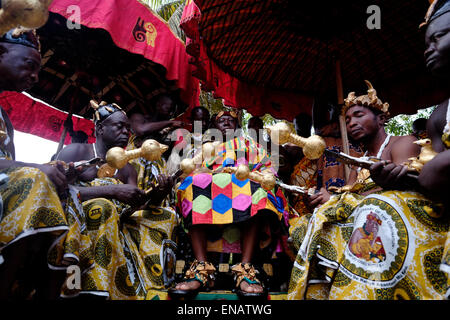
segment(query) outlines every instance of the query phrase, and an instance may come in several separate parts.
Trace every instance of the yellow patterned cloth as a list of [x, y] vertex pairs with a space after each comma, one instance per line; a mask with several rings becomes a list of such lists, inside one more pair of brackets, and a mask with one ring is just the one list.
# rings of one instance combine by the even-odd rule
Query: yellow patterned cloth
[[[55, 241], [52, 246], [52, 250], [58, 253], [58, 258], [55, 257], [49, 261], [49, 266], [56, 268], [63, 266], [69, 263], [74, 256], [76, 259], [76, 250], [69, 244], [76, 240], [77, 236], [70, 237], [70, 241], [66, 242], [63, 236], [67, 234], [69, 230], [69, 223], [55, 188], [53, 184], [43, 172], [35, 168], [27, 167], [0, 169], [0, 175], [6, 180], [0, 191], [1, 196], [2, 208], [0, 212], [0, 252], [13, 243], [25, 237], [39, 233], [52, 233], [56, 238], [61, 237], [62, 241]], [[76, 233], [72, 228], [71, 233]], [[68, 259], [64, 262], [64, 256]]]
[[[450, 274], [450, 229], [447, 236], [447, 240], [445, 245], [444, 252], [441, 263], [440, 270], [449, 274]], [[446, 120], [447, 124], [444, 128], [443, 134], [441, 138], [443, 142], [447, 149], [450, 149], [450, 99], [449, 99], [447, 107]], [[450, 278], [449, 276], [448, 283], [449, 288], [450, 286]], [[447, 296], [448, 297], [450, 293], [448, 293]], [[450, 211], [448, 208], [447, 211]]]
[[442, 206], [433, 203], [418, 193], [402, 191], [384, 191], [365, 196], [348, 192], [334, 196], [312, 214], [305, 215], [300, 218], [298, 235], [301, 243], [293, 268], [288, 293], [288, 299], [372, 300], [397, 299], [444, 299], [448, 292], [448, 274], [439, 269], [449, 228], [449, 217], [445, 215]]
[[[113, 300], [144, 300], [150, 290], [164, 288], [163, 268], [160, 258], [161, 249], [164, 241], [168, 239], [172, 233], [174, 222], [174, 213], [160, 208], [154, 208], [136, 211], [131, 217], [121, 224], [119, 215], [129, 207], [113, 199], [98, 198], [89, 200], [83, 202], [83, 207], [86, 217], [87, 233], [90, 243], [81, 253], [82, 263], [89, 264], [90, 259], [94, 262], [93, 267], [82, 273], [82, 292], [108, 297]], [[96, 186], [116, 184], [121, 182], [113, 178], [103, 178], [92, 181], [88, 186]]]
[[[158, 245], [152, 247], [151, 253], [155, 260], [157, 255], [159, 256], [158, 263], [164, 265], [164, 269], [162, 273], [154, 274], [153, 277], [157, 278], [158, 285], [153, 286], [154, 289], [166, 288], [174, 281], [175, 263], [175, 255], [173, 251], [176, 247], [176, 228], [178, 224], [178, 219], [173, 205], [174, 193], [172, 189], [172, 193], [165, 198], [159, 206], [153, 206], [142, 212], [133, 213], [133, 218], [144, 217], [139, 219], [138, 223], [145, 225], [149, 233], [155, 235], [161, 234], [163, 238], [159, 241], [152, 240]], [[156, 183], [158, 175], [168, 175], [166, 163], [165, 159], [161, 157], [158, 161], [149, 161], [143, 158], [132, 159], [130, 163], [135, 169], [138, 174], [137, 181], [138, 187], [143, 190], [148, 190], [152, 185]], [[130, 138], [127, 150], [131, 150], [137, 148], [136, 143], [139, 139], [133, 134]]]

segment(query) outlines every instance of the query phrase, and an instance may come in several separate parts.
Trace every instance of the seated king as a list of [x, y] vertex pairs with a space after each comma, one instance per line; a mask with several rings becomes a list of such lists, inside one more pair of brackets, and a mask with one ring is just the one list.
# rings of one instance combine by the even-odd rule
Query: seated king
[[[232, 226], [237, 226], [240, 243], [241, 261], [231, 268], [235, 281], [236, 292], [239, 297], [265, 297], [267, 293], [261, 280], [257, 277], [258, 270], [253, 263], [257, 252], [262, 230], [270, 218], [275, 219], [276, 223], [270, 223], [271, 228], [282, 232], [287, 230], [288, 205], [282, 190], [276, 186], [274, 172], [269, 156], [263, 147], [255, 141], [240, 134], [238, 117], [234, 111], [221, 111], [212, 120], [212, 126], [204, 136], [210, 136], [209, 140], [213, 142], [215, 152], [207, 152], [204, 144], [201, 164], [197, 162], [197, 168], [182, 181], [177, 190], [177, 209], [182, 217], [182, 223], [190, 238], [195, 259], [186, 273], [184, 279], [168, 292], [175, 298], [184, 297], [212, 287], [216, 269], [212, 263], [208, 261], [207, 248], [208, 235], [212, 232], [218, 235], [217, 228], [224, 230]], [[260, 177], [273, 177], [273, 183], [267, 185]]]

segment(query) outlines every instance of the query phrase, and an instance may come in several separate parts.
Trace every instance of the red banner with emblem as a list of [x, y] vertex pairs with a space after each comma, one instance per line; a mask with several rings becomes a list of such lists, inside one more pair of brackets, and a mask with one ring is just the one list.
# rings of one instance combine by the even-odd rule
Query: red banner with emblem
[[[100, 28], [109, 32], [115, 44], [119, 47], [133, 53], [142, 55], [148, 59], [163, 66], [167, 71], [165, 76], [167, 80], [174, 80], [177, 86], [181, 91], [181, 99], [192, 108], [199, 104], [199, 80], [192, 76], [193, 67], [189, 62], [189, 58], [184, 43], [172, 31], [165, 21], [157, 15], [147, 6], [138, 1], [128, 0], [54, 0], [50, 6], [49, 11], [60, 14], [70, 21], [77, 22], [89, 28]], [[74, 10], [75, 5], [80, 10]]]
[[[67, 113], [50, 106], [25, 94], [16, 92], [2, 92], [0, 95], [0, 104], [9, 116], [15, 130], [35, 135], [55, 142], [59, 142], [64, 128], [64, 122], [67, 118]], [[95, 143], [94, 128], [94, 122], [78, 116], [72, 116], [73, 124], [73, 128], [76, 132], [80, 130], [88, 134], [88, 143]], [[71, 136], [67, 134], [65, 140], [65, 144], [71, 143]]]

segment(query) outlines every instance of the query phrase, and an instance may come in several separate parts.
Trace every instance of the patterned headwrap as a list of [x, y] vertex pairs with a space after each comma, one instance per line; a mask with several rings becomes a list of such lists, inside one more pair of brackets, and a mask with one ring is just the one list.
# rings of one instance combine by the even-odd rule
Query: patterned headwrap
[[105, 101], [101, 101], [99, 105], [97, 102], [91, 99], [90, 103], [91, 107], [95, 110], [94, 114], [94, 118], [93, 120], [95, 124], [102, 122], [114, 113], [117, 112], [121, 112], [125, 115], [126, 115], [125, 111], [123, 111], [121, 107], [115, 103], [109, 104], [108, 105]]
[[430, 0], [430, 6], [426, 13], [425, 20], [419, 27], [423, 27], [426, 26], [432, 21], [444, 14], [450, 11], [450, 0]]
[[345, 115], [346, 111], [351, 107], [355, 105], [360, 105], [366, 107], [373, 108], [379, 110], [388, 116], [389, 114], [388, 110], [389, 106], [389, 103], [384, 103], [377, 97], [376, 92], [371, 83], [367, 80], [365, 80], [368, 87], [367, 95], [362, 95], [357, 97], [354, 92], [350, 92], [347, 97], [344, 101], [344, 105], [342, 108], [342, 114]]
[[18, 44], [33, 48], [40, 51], [40, 43], [37, 35], [35, 30], [28, 30], [17, 28], [16, 29], [12, 29], [0, 37], [0, 42], [5, 42], [14, 44]]

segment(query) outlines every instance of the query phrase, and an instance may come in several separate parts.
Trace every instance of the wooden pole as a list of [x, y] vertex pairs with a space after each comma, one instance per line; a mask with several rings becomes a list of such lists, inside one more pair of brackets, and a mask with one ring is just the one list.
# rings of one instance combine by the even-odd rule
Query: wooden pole
[[[56, 153], [57, 154], [61, 151], [64, 146], [64, 142], [68, 131], [65, 125], [61, 136], [60, 139], [58, 147]], [[72, 116], [72, 112], [70, 112], [67, 119], [70, 119]]]
[[[338, 59], [336, 62], [336, 80], [338, 104], [343, 106], [344, 101], [343, 94], [343, 90], [342, 77], [340, 60]], [[341, 113], [339, 116], [339, 121], [343, 150], [344, 153], [349, 154], [349, 145], [347, 131], [346, 127], [345, 118]], [[349, 178], [350, 170], [349, 166], [344, 164], [344, 169], [346, 181], [347, 182]]]

